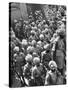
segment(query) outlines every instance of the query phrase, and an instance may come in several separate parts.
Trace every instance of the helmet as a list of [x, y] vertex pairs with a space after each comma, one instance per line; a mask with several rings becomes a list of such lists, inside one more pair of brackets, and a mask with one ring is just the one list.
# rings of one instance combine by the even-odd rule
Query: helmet
[[32, 55], [31, 54], [27, 54], [27, 56], [25, 58], [26, 62], [32, 62]]
[[32, 29], [36, 31], [37, 29], [37, 27], [35, 25]]
[[31, 16], [30, 14], [29, 19], [32, 19], [32, 15]]
[[44, 35], [43, 34], [39, 34], [41, 35], [39, 36], [40, 40], [44, 40]]
[[35, 26], [35, 22], [32, 22], [31, 25], [34, 26]]
[[19, 52], [19, 47], [17, 46], [15, 46], [14, 50], [15, 52]]
[[43, 20], [43, 24], [47, 23], [45, 22], [47, 21]]
[[40, 45], [43, 43], [40, 41], [38, 41], [37, 44]]
[[49, 49], [49, 44], [45, 44], [47, 45], [44, 45], [44, 49], [47, 50]]
[[35, 52], [34, 51], [32, 55], [35, 57], [38, 57], [38, 54]]
[[15, 18], [14, 23], [16, 24], [18, 22]]
[[27, 42], [27, 40], [25, 39], [23, 39], [22, 42]]
[[38, 27], [41, 28], [41, 24], [39, 22]]
[[24, 24], [28, 24], [29, 22], [24, 20]]
[[59, 36], [65, 36], [65, 29], [59, 29], [56, 31]]
[[31, 34], [35, 35], [37, 33], [33, 30], [31, 30]]
[[32, 53], [34, 51], [34, 47], [32, 46], [28, 46], [27, 48], [27, 52], [30, 53]]
[[45, 28], [48, 28], [48, 25], [46, 23]]
[[25, 30], [28, 30], [29, 28], [29, 26], [27, 24], [25, 27]]
[[33, 59], [33, 63], [36, 65], [40, 63], [40, 58], [39, 57], [36, 57]]
[[49, 32], [49, 29], [47, 27], [45, 30], [45, 33]]
[[57, 65], [55, 61], [51, 60], [49, 63], [49, 67], [52, 68], [53, 66], [56, 70], [57, 69]]
[[15, 59], [17, 57], [17, 53], [16, 52], [13, 56]]
[[27, 46], [28, 44], [27, 40], [25, 39], [23, 39], [22, 42], [22, 46]]
[[36, 41], [34, 40], [33, 39], [31, 43], [33, 46], [36, 45]]

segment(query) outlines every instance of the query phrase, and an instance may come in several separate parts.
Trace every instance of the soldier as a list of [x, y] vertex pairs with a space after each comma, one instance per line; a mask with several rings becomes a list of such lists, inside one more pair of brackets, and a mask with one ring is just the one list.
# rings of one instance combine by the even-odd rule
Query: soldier
[[43, 46], [45, 47], [44, 48], [45, 50], [41, 53], [41, 57], [43, 65], [48, 69], [49, 69], [49, 66], [48, 65], [52, 58], [51, 55], [50, 46], [51, 45], [47, 44]]
[[32, 69], [32, 74], [31, 81], [29, 82], [33, 82], [29, 84], [32, 86], [39, 86], [44, 85], [44, 79], [46, 72], [46, 70], [44, 70], [43, 66], [40, 62], [40, 58], [39, 57], [35, 57], [33, 60], [34, 66]]
[[17, 46], [15, 46], [13, 50], [15, 54], [16, 53], [19, 54], [20, 48]]
[[36, 47], [36, 42], [37, 44], [36, 40], [32, 40], [31, 45], [35, 47]]
[[28, 46], [27, 48], [27, 52], [28, 54], [32, 54], [35, 50], [36, 49], [32, 46]]
[[21, 44], [22, 48], [26, 49], [28, 45], [27, 39], [23, 39]]
[[64, 72], [65, 66], [65, 46], [64, 41], [65, 31], [63, 29], [59, 29], [57, 32], [59, 38], [58, 38], [56, 42], [55, 53], [56, 54], [55, 59], [56, 64], [57, 62], [58, 70], [62, 73], [60, 74], [64, 75], [65, 70]]
[[24, 67], [22, 68], [23, 70], [23, 74], [25, 82], [27, 85], [28, 87], [29, 85], [29, 81], [31, 78], [31, 74], [32, 62], [32, 55], [28, 54], [27, 54], [26, 58], [25, 56], [26, 63]]
[[47, 73], [45, 80], [45, 85], [52, 85], [63, 84], [63, 77], [61, 76], [61, 72], [60, 74], [58, 70], [57, 72], [57, 63], [56, 65], [55, 60], [54, 62], [53, 60], [49, 62], [49, 65], [50, 69]]
[[40, 34], [39, 37], [41, 41], [44, 41], [44, 35], [42, 34]]

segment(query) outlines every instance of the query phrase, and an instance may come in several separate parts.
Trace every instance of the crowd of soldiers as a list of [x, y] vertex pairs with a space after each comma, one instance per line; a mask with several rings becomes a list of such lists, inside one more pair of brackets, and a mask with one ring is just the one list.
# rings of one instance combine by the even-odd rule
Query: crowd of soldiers
[[[18, 20], [15, 19], [12, 27], [10, 27], [9, 33], [9, 37], [10, 55], [10, 59], [9, 61], [10, 65], [9, 69], [11, 73], [11, 85], [12, 87], [16, 87], [35, 86], [40, 86], [53, 85], [57, 85], [66, 84], [66, 14], [64, 8], [62, 8], [62, 6], [59, 8], [58, 8], [56, 16], [51, 20], [44, 19], [43, 15], [41, 11], [42, 10], [35, 10], [34, 17], [35, 15], [35, 20], [31, 11], [28, 20], [24, 20], [21, 18]], [[63, 9], [63, 12], [61, 12], [60, 8]], [[16, 85], [15, 83], [16, 81]]]

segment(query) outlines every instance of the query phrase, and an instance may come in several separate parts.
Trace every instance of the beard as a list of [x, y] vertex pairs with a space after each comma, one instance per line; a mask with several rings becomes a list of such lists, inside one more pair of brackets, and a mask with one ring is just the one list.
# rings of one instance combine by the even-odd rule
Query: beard
[[57, 70], [53, 69], [50, 71], [54, 72]]

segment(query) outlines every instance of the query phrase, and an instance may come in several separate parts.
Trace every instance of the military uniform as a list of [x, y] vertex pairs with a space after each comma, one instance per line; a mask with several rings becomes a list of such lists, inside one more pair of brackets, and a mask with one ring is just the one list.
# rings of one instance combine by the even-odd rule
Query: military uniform
[[57, 77], [57, 75], [55, 71], [54, 73], [51, 71], [49, 71], [46, 76], [45, 81], [45, 85], [56, 85]]
[[45, 65], [47, 69], [49, 68], [48, 66], [48, 62], [49, 63], [51, 59], [51, 55], [49, 51], [48, 53], [45, 51], [43, 51], [41, 56], [43, 65]]
[[25, 56], [26, 63], [24, 67], [23, 68], [23, 74], [25, 82], [29, 87], [29, 79], [31, 78], [31, 74], [32, 62], [32, 56], [33, 55], [27, 54], [26, 58]]
[[56, 45], [56, 57], [55, 61], [57, 64], [58, 68], [62, 75], [63, 73], [63, 68], [65, 67], [65, 63], [64, 59], [65, 61], [65, 56], [64, 51], [65, 53], [65, 48], [64, 44], [63, 39], [59, 39]]
[[44, 80], [46, 72], [46, 69], [45, 72], [42, 64], [41, 64], [38, 66], [35, 65], [32, 69], [32, 80], [34, 84], [32, 85], [36, 86], [39, 86], [44, 85]]
[[47, 73], [45, 80], [45, 85], [58, 85], [56, 84], [60, 85], [58, 84], [63, 84], [63, 77], [59, 71], [57, 70], [57, 66], [56, 62], [52, 60], [52, 61], [49, 62], [49, 65], [50, 69]]
[[24, 79], [26, 84], [29, 86], [29, 81], [31, 78], [31, 71], [32, 65], [29, 65], [28, 63], [24, 66], [23, 73]]

